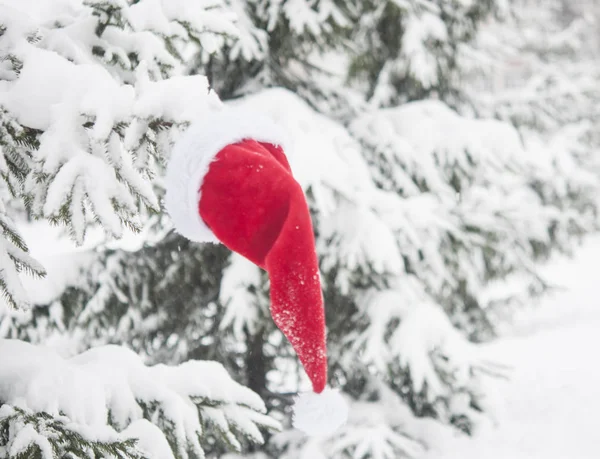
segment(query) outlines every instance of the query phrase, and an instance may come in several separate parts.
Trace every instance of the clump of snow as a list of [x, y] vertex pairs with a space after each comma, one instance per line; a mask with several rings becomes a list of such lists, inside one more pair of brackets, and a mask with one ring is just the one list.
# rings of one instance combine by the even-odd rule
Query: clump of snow
[[17, 79], [7, 92], [1, 94], [0, 103], [14, 114], [21, 124], [36, 129], [47, 130], [54, 126], [58, 129], [61, 124], [66, 122], [63, 118], [68, 115], [67, 120], [80, 113], [91, 117], [98, 114], [93, 135], [98, 138], [105, 138], [114, 124], [125, 119], [129, 115], [128, 108], [133, 101], [133, 88], [127, 85], [123, 86], [113, 79], [103, 67], [92, 65], [75, 65], [56, 53], [38, 48], [26, 43], [21, 43], [20, 47], [15, 50], [22, 61], [23, 66]]
[[174, 76], [165, 80], [151, 81], [147, 72], [147, 64], [145, 60], [136, 69], [137, 84], [136, 89], [137, 94], [133, 109], [136, 117], [143, 120], [162, 119], [171, 120], [177, 123], [189, 122], [196, 119], [211, 109], [218, 109], [222, 104], [215, 93], [209, 87], [207, 78], [203, 76]]
[[155, 425], [145, 419], [138, 419], [130, 424], [128, 427], [121, 432], [123, 438], [132, 438], [137, 440], [137, 447], [143, 453], [150, 457], [161, 459], [175, 459], [173, 452], [162, 431]]

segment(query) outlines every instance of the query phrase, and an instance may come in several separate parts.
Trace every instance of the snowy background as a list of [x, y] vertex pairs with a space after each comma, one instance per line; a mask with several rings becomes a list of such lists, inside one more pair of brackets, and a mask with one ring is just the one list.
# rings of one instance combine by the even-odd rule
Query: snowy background
[[[465, 458], [598, 458], [600, 442], [593, 429], [600, 398], [600, 371], [595, 365], [600, 326], [595, 272], [599, 257], [600, 133], [600, 1], [587, 0], [0, 0], [0, 357], [0, 458], [52, 457], [324, 459]], [[193, 244], [175, 233], [163, 207], [165, 165], [174, 143], [189, 123], [226, 103], [269, 116], [290, 135], [290, 164], [309, 201], [315, 230], [327, 314], [330, 385], [339, 389], [349, 405], [349, 421], [331, 436], [308, 437], [291, 427], [291, 408], [296, 394], [311, 387], [293, 352], [269, 316], [269, 283], [264, 272], [221, 246]]]

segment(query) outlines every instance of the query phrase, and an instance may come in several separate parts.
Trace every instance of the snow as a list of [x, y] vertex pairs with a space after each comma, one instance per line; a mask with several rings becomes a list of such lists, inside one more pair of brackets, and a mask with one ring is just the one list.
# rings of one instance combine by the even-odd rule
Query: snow
[[[548, 247], [552, 242], [548, 230], [558, 219], [562, 224], [558, 237], [565, 239], [570, 217], [578, 222], [584, 219], [579, 215], [569, 216], [538, 196], [530, 184], [539, 180], [547, 185], [551, 196], [562, 187], [563, 180], [555, 180], [556, 169], [551, 164], [546, 146], [523, 145], [517, 130], [509, 124], [490, 119], [475, 119], [460, 115], [441, 102], [433, 100], [410, 102], [395, 108], [374, 110], [361, 114], [350, 123], [349, 130], [367, 149], [365, 155], [376, 181], [382, 184], [382, 190], [367, 190], [363, 197], [370, 207], [393, 232], [398, 246], [386, 243], [386, 238], [378, 236], [373, 244], [382, 245], [373, 254], [388, 254], [388, 258], [399, 248], [403, 257], [427, 290], [443, 295], [446, 288], [456, 288], [456, 279], [466, 279], [471, 293], [483, 299], [488, 272], [532, 272], [532, 242]], [[583, 183], [579, 166], [572, 173], [560, 172], [567, 183]], [[364, 221], [364, 217], [356, 212], [346, 217], [349, 221]], [[456, 240], [465, 250], [448, 249], [454, 245]], [[328, 247], [320, 247], [328, 264]], [[331, 254], [332, 258], [338, 257], [337, 251]]]
[[400, 364], [409, 368], [415, 389], [421, 391], [427, 382], [428, 396], [432, 398], [444, 395], [444, 387], [437, 368], [433, 364], [430, 354], [436, 351], [444, 353], [447, 365], [453, 369], [453, 376], [458, 387], [466, 386], [470, 377], [469, 373], [481, 357], [482, 352], [475, 346], [464, 339], [458, 330], [453, 327], [442, 309], [434, 305], [425, 303], [421, 304], [413, 304], [406, 313], [402, 315], [402, 320], [390, 339], [390, 346], [394, 353], [400, 353], [399, 358]]
[[565, 458], [588, 459], [597, 458], [600, 445], [597, 433], [596, 415], [600, 410], [600, 398], [597, 391], [600, 386], [600, 369], [597, 364], [597, 351], [600, 347], [600, 305], [597, 293], [598, 289], [597, 266], [600, 255], [600, 238], [595, 236], [578, 250], [574, 260], [561, 259], [545, 268], [545, 274], [563, 288], [537, 305], [517, 314], [515, 327], [502, 338], [484, 347], [490, 357], [508, 364], [512, 367], [508, 381], [499, 383], [498, 393], [502, 401], [495, 423], [482, 426], [473, 438], [458, 437], [445, 444], [444, 448], [430, 451], [423, 459], [481, 459], [561, 459]]
[[245, 60], [249, 62], [253, 60], [261, 60], [265, 59], [268, 46], [268, 35], [266, 31], [255, 27], [247, 10], [242, 2], [234, 2], [230, 5], [236, 17], [236, 25], [239, 30], [239, 39], [234, 44], [229, 54], [230, 60], [235, 60], [241, 57]]
[[355, 446], [352, 457], [370, 457], [380, 459], [393, 459], [397, 457], [399, 452], [409, 457], [419, 457], [423, 452], [423, 448], [418, 441], [394, 430], [395, 423], [393, 417], [402, 417], [407, 414], [405, 407], [393, 414], [389, 407], [378, 410], [373, 403], [365, 402], [357, 402], [352, 404], [351, 419], [351, 426], [342, 433], [333, 443], [332, 449], [337, 452], [341, 452], [350, 447]]
[[112, 79], [109, 73], [101, 67], [93, 65], [75, 65], [54, 52], [44, 50], [22, 43], [16, 48], [23, 63], [23, 67], [16, 82], [12, 85], [7, 93], [3, 93], [0, 100], [5, 107], [16, 115], [21, 124], [37, 129], [45, 130], [53, 126], [61, 126], [59, 116], [69, 115], [68, 120], [75, 114], [83, 113], [89, 115], [98, 114], [99, 119], [95, 125], [96, 135], [100, 138], [106, 137], [108, 129], [117, 121], [124, 120], [128, 114], [127, 107], [133, 102], [133, 88], [129, 86], [122, 86]]
[[437, 56], [429, 50], [427, 44], [433, 41], [445, 42], [448, 38], [448, 32], [444, 23], [438, 15], [426, 12], [420, 16], [410, 16], [409, 20], [402, 38], [402, 52], [403, 56], [410, 64], [410, 73], [427, 88], [436, 84], [438, 80], [438, 69]]
[[36, 444], [39, 448], [43, 459], [52, 459], [54, 456], [52, 447], [48, 439], [39, 434], [30, 424], [21, 429], [12, 442], [9, 452], [9, 456], [14, 457], [24, 453], [29, 448], [31, 444]]
[[305, 190], [310, 187], [319, 210], [325, 214], [333, 212], [337, 206], [337, 193], [351, 200], [360, 199], [360, 195], [365, 189], [366, 184], [370, 184], [370, 178], [366, 164], [360, 153], [360, 147], [342, 125], [315, 111], [297, 95], [290, 91], [280, 88], [271, 88], [229, 103], [252, 113], [261, 113], [276, 121], [278, 126], [286, 133], [289, 147], [285, 151], [295, 177]]
[[247, 259], [236, 253], [231, 253], [229, 265], [225, 268], [221, 282], [220, 297], [220, 301], [225, 309], [224, 315], [220, 323], [220, 329], [224, 331], [229, 327], [236, 338], [242, 340], [246, 329], [254, 334], [259, 318], [259, 311], [255, 296], [250, 292], [249, 287], [256, 285], [260, 285], [261, 279], [261, 270]]
[[124, 438], [134, 438], [138, 441], [137, 445], [140, 450], [149, 457], [157, 459], [174, 459], [175, 457], [168, 442], [159, 428], [155, 425], [145, 419], [140, 419], [131, 423], [122, 433]]
[[[394, 234], [378, 215], [365, 206], [357, 208], [347, 204], [341, 204], [335, 212], [329, 218], [325, 220], [322, 227], [323, 235], [322, 241], [327, 241], [330, 250], [335, 246], [336, 261], [341, 263], [349, 270], [354, 270], [365, 265], [370, 265], [374, 271], [382, 274], [387, 272], [398, 275], [403, 272], [404, 266], [400, 254], [389, 247], [395, 247]], [[340, 228], [346, 228], [343, 238], [336, 240], [336, 234]], [[324, 269], [329, 268], [328, 263], [324, 263]]]
[[[374, 146], [385, 155], [396, 158], [406, 165], [409, 171], [417, 174], [425, 179], [428, 185], [436, 194], [443, 195], [454, 191], [449, 189], [443, 167], [450, 165], [463, 171], [476, 168], [480, 174], [486, 174], [480, 179], [487, 178], [494, 169], [499, 169], [507, 163], [513, 163], [522, 169], [528, 164], [529, 159], [525, 152], [517, 131], [509, 124], [489, 119], [471, 119], [461, 116], [443, 103], [435, 100], [428, 100], [408, 103], [395, 108], [376, 110], [358, 117], [350, 126], [351, 131], [360, 139]], [[400, 184], [404, 186], [410, 179]]]
[[365, 391], [369, 396], [376, 395], [377, 400], [357, 400], [346, 398], [348, 405], [348, 421], [329, 437], [317, 435], [307, 437], [305, 433], [297, 430], [290, 430], [274, 435], [273, 444], [285, 452], [280, 459], [323, 459], [333, 457], [367, 457], [379, 459], [395, 459], [401, 457], [419, 458], [426, 452], [426, 448], [434, 445], [438, 448], [443, 448], [453, 437], [453, 429], [430, 418], [417, 418], [403, 401], [380, 381], [373, 378], [367, 384]]
[[[107, 242], [104, 233], [101, 228], [91, 228], [86, 231], [86, 239], [82, 245], [77, 246], [61, 227], [51, 225], [45, 221], [21, 222], [17, 226], [19, 232], [28, 244], [29, 252], [33, 259], [38, 260], [46, 270], [46, 277], [34, 277], [25, 273], [18, 277], [32, 305], [46, 305], [55, 300], [67, 287], [81, 285], [85, 280], [82, 276], [82, 270], [92, 265], [98, 256], [95, 249], [101, 246], [110, 249], [132, 251], [138, 250], [144, 244], [158, 236], [150, 236], [147, 226], [139, 233], [125, 231], [121, 239]], [[0, 301], [0, 313], [19, 314], [15, 311], [5, 311], [4, 306]]]
[[[556, 79], [533, 59], [523, 67], [536, 76], [513, 91], [504, 91], [487, 111], [496, 116], [530, 115], [528, 104], [550, 99], [548, 114], [536, 113], [548, 130], [562, 126], [537, 144], [537, 135], [526, 135], [524, 145], [517, 131], [503, 122], [467, 119], [437, 101], [418, 102], [387, 110], [374, 110], [350, 122], [350, 130], [313, 110], [289, 90], [273, 89], [229, 103], [270, 116], [290, 132], [297, 153], [290, 161], [304, 187], [312, 189], [324, 266], [330, 272], [338, 269], [335, 288], [352, 294], [353, 270], [385, 280], [356, 300], [358, 318], [366, 327], [346, 333], [342, 359], [356, 359], [381, 375], [394, 363], [409, 370], [416, 389], [429, 387], [428, 396], [441, 398], [452, 414], [473, 414], [470, 406], [471, 372], [485, 365], [483, 354], [514, 366], [511, 382], [500, 389], [507, 401], [496, 426], [480, 425], [474, 440], [458, 438], [434, 447], [432, 424], [447, 433], [443, 412], [436, 421], [415, 420], [408, 408], [379, 393], [380, 399], [352, 401], [349, 419], [329, 452], [346, 456], [396, 458], [399, 454], [420, 455], [425, 444], [435, 457], [585, 457], [596, 451], [592, 414], [600, 408], [593, 396], [600, 382], [593, 365], [599, 324], [594, 288], [598, 246], [588, 245], [575, 263], [566, 262], [553, 275], [572, 289], [545, 301], [536, 311], [520, 312], [518, 328], [497, 342], [480, 349], [466, 342], [453, 327], [438, 302], [452, 309], [457, 280], [466, 281], [469, 293], [483, 305], [507, 295], [507, 284], [489, 285], [487, 277], [517, 270], [518, 284], [522, 273], [533, 268], [532, 244], [550, 245], [549, 228], [559, 227], [553, 236], [563, 243], [567, 226], [590, 231], [596, 222], [572, 206], [580, 196], [596, 196], [596, 172], [581, 166], [580, 160], [591, 148], [581, 139], [596, 127], [583, 116], [585, 122], [562, 125], [570, 111], [551, 101], [567, 99], [569, 107], [598, 106], [588, 94], [597, 78], [583, 64], [554, 66], [570, 70]], [[40, 216], [58, 216], [70, 199], [71, 232], [84, 247], [64, 253], [47, 238], [44, 227], [34, 224], [26, 239], [49, 273], [44, 280], [20, 280], [8, 256], [38, 266], [4, 240], [0, 240], [0, 265], [9, 267], [2, 278], [17, 301], [50, 304], [68, 287], [88, 281], [81, 271], [94, 263], [87, 215], [78, 204], [87, 198], [109, 233], [122, 235], [121, 219], [136, 211], [137, 197], [155, 210], [160, 204], [154, 193], [156, 166], [149, 142], [164, 150], [172, 132], [147, 134], [150, 122], [187, 123], [220, 103], [203, 76], [178, 76], [188, 63], [169, 54], [160, 35], [167, 36], [176, 49], [189, 39], [184, 23], [201, 45], [201, 59], [227, 42], [231, 58], [265, 59], [268, 33], [255, 29], [240, 1], [148, 0], [131, 5], [126, 0], [109, 0], [129, 24], [121, 30], [110, 27], [97, 38], [91, 2], [73, 1], [0, 0], [0, 14], [8, 25], [0, 39], [0, 51], [24, 62], [19, 76], [6, 60], [1, 65], [0, 102], [21, 124], [45, 130], [31, 163], [34, 171], [26, 184]], [[0, 396], [17, 405], [66, 413], [74, 422], [91, 423], [97, 437], [109, 410], [124, 435], [140, 438], [140, 448], [166, 458], [174, 455], [157, 429], [141, 418], [138, 400], [161, 400], [166, 416], [175, 419], [176, 443], [196, 442], [198, 424], [192, 401], [215, 400], [222, 406], [202, 408], [203, 420], [223, 431], [230, 444], [240, 446], [230, 427], [260, 442], [262, 438], [254, 419], [272, 428], [255, 393], [239, 390], [219, 365], [193, 362], [175, 367], [145, 367], [135, 355], [109, 346], [68, 359], [49, 351], [3, 343]], [[401, 59], [385, 62], [371, 103], [394, 101], [396, 78], [413, 77], [425, 88], [436, 87], [452, 31], [439, 17], [443, 2], [397, 0], [405, 20]], [[313, 2], [272, 0], [256, 3], [256, 13], [272, 32], [284, 16], [292, 31], [320, 42], [322, 33], [347, 21], [333, 0]], [[247, 287], [261, 285], [260, 272], [234, 258], [223, 276], [219, 300], [229, 307], [220, 326], [240, 338], [261, 316]], [[523, 30], [533, 43], [538, 36], [554, 54], [584, 45], [581, 21], [560, 33]], [[298, 401], [296, 425], [322, 434], [333, 419], [300, 411], [306, 399]], [[87, 315], [104, 309], [110, 274], [89, 275], [101, 285], [86, 308]], [[36, 441], [49, 457], [45, 438], [25, 427], [12, 442], [13, 453]], [[307, 441], [303, 457], [323, 457], [313, 438]], [[1, 310], [0, 331], [4, 337], [14, 315]], [[61, 324], [63, 310], [57, 302], [48, 309], [51, 320]], [[142, 314], [132, 306], [120, 323], [142, 319]], [[28, 338], [42, 337], [45, 318], [39, 319]], [[549, 206], [529, 186], [541, 181]], [[472, 0], [454, 1], [456, 10], [474, 5]], [[460, 192], [449, 181], [453, 173], [459, 174]], [[46, 174], [54, 180], [42, 186], [35, 178]], [[512, 47], [516, 38], [509, 33], [505, 46]], [[195, 377], [199, 373], [213, 375], [210, 381]], [[116, 216], [113, 200], [125, 210]], [[235, 28], [229, 5], [239, 18]], [[134, 245], [141, 247], [147, 232]], [[451, 372], [454, 382], [443, 380]], [[371, 182], [380, 180], [380, 191]]]
[[[233, 15], [224, 1], [195, 2], [176, 0], [155, 0], [132, 5], [125, 1], [110, 2], [115, 23], [123, 22], [122, 27], [112, 23], [97, 35], [103, 2], [85, 2], [81, 0], [58, 0], [50, 3], [27, 0], [1, 0], [2, 32], [0, 39], [3, 78], [0, 82], [0, 102], [10, 123], [41, 131], [38, 137], [39, 146], [30, 152], [22, 145], [17, 145], [15, 155], [28, 166], [23, 191], [31, 201], [32, 215], [66, 223], [75, 241], [80, 244], [85, 243], [86, 230], [97, 221], [112, 237], [122, 237], [125, 226], [139, 226], [138, 214], [140, 203], [157, 212], [160, 206], [156, 191], [159, 158], [170, 148], [171, 134], [206, 111], [206, 107], [221, 104], [217, 96], [209, 90], [206, 76], [182, 76], [186, 58], [181, 56], [183, 46], [189, 52], [190, 35], [201, 44], [203, 53], [222, 46], [224, 40], [238, 35]], [[7, 269], [2, 277], [9, 284], [5, 290], [17, 304], [25, 306], [35, 301], [19, 283], [16, 270]], [[35, 262], [6, 244], [1, 244], [0, 255], [8, 266], [9, 256], [38, 272]], [[149, 125], [159, 121], [160, 128]]]
[[210, 109], [218, 109], [222, 104], [214, 92], [210, 90], [207, 78], [199, 75], [189, 76], [175, 76], [165, 80], [157, 81], [150, 81], [147, 71], [147, 62], [143, 61], [136, 70], [137, 83], [136, 88], [137, 94], [133, 110], [137, 117], [144, 120], [150, 120], [158, 118], [174, 121], [180, 123], [189, 122], [202, 116]]
[[[374, 385], [378, 396], [376, 400], [350, 400], [348, 422], [329, 437], [314, 436], [306, 438], [302, 431], [284, 431], [273, 438], [273, 444], [286, 451], [281, 459], [299, 459], [337, 457], [373, 457], [383, 459], [410, 457], [417, 459], [564, 459], [592, 459], [598, 457], [598, 440], [595, 417], [600, 407], [598, 392], [600, 385], [600, 372], [594, 364], [600, 343], [600, 306], [597, 294], [597, 261], [600, 257], [600, 236], [595, 236], [577, 251], [575, 259], [556, 257], [543, 270], [542, 274], [562, 289], [523, 310], [515, 318], [515, 324], [501, 338], [480, 347], [473, 346], [481, 356], [496, 362], [499, 368], [506, 367], [505, 378], [499, 378], [489, 385], [485, 408], [492, 416], [480, 415], [473, 436], [467, 436], [431, 418], [417, 418], [400, 398], [382, 382], [374, 378], [365, 389], [364, 394], [371, 394]], [[431, 339], [423, 326], [432, 311], [424, 311], [422, 317], [418, 314], [411, 320], [421, 322], [421, 326], [410, 328], [423, 335], [420, 340]], [[469, 401], [459, 396], [451, 399], [453, 413], [460, 413]], [[404, 310], [410, 310], [412, 305], [405, 305]], [[389, 304], [394, 299], [382, 299]], [[443, 344], [435, 343], [444, 350]], [[463, 345], [459, 339], [455, 344]]]
[[[5, 404], [36, 412], [44, 411], [55, 416], [66, 416], [71, 424], [70, 428], [79, 432], [89, 440], [107, 441], [116, 438], [115, 429], [129, 428], [123, 435], [142, 439], [142, 448], [158, 448], [159, 457], [164, 457], [166, 438], [149, 440], [159, 432], [158, 427], [150, 428], [141, 420], [151, 415], [153, 422], [168, 423], [171, 427], [173, 444], [179, 457], [187, 457], [187, 449], [202, 457], [202, 448], [199, 441], [204, 430], [204, 408], [208, 409], [207, 419], [215, 419], [215, 412], [220, 412], [220, 428], [226, 432], [234, 428], [235, 432], [259, 442], [263, 441], [258, 425], [278, 430], [279, 424], [265, 415], [266, 407], [257, 394], [233, 381], [220, 363], [207, 361], [189, 361], [177, 366], [158, 365], [151, 367], [145, 366], [138, 355], [124, 347], [108, 345], [92, 349], [68, 359], [63, 358], [51, 349], [17, 340], [1, 339], [0, 344], [0, 399]], [[21, 449], [24, 442], [39, 442], [39, 438], [25, 430], [22, 437], [18, 434], [12, 447]], [[111, 426], [106, 425], [110, 413]]]

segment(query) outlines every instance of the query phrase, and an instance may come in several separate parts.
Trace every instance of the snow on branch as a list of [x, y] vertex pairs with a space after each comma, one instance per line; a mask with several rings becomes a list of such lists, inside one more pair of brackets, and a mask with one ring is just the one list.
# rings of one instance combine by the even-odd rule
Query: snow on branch
[[[439, 101], [418, 101], [394, 108], [376, 110], [358, 117], [350, 124], [350, 130], [365, 148], [373, 177], [385, 192], [395, 192], [404, 198], [381, 197], [389, 193], [378, 192], [372, 203], [374, 210], [396, 227], [404, 257], [411, 269], [428, 287], [441, 296], [445, 288], [460, 289], [460, 282], [466, 282], [470, 295], [476, 297], [488, 281], [518, 271], [530, 276], [534, 272], [533, 264], [538, 256], [537, 247], [550, 247], [553, 243], [550, 229], [561, 216], [555, 207], [544, 202], [533, 185], [547, 163], [525, 147], [517, 131], [509, 123], [488, 119], [471, 119], [460, 115]], [[403, 214], [405, 223], [399, 221]]]
[[44, 459], [50, 459], [63, 456], [68, 453], [73, 457], [79, 458], [92, 457], [114, 457], [143, 459], [144, 455], [136, 446], [136, 438], [121, 438], [116, 432], [104, 435], [102, 439], [90, 439], [80, 433], [70, 420], [64, 416], [58, 416], [54, 417], [45, 412], [35, 413], [5, 404], [0, 407], [0, 424], [4, 427], [6, 434], [4, 442], [0, 442], [0, 457], [4, 458], [13, 457], [40, 457]]
[[[0, 143], [2, 176], [12, 196], [23, 201], [30, 216], [66, 226], [75, 242], [82, 245], [88, 227], [97, 223], [112, 237], [121, 237], [124, 227], [136, 230], [140, 227], [138, 212], [158, 212], [160, 208], [155, 179], [159, 174], [162, 161], [172, 142], [172, 135], [201, 112], [221, 102], [209, 90], [207, 78], [200, 76], [182, 76], [190, 52], [211, 53], [238, 36], [234, 16], [223, 1], [205, 2], [154, 0], [134, 3], [114, 0], [78, 0], [71, 2], [37, 2], [24, 4], [17, 0], [6, 0], [0, 4]], [[29, 302], [15, 273], [24, 267], [38, 274], [44, 270], [26, 257], [26, 245], [12, 244], [20, 237], [9, 229], [9, 217], [3, 218], [0, 256], [4, 259], [0, 286], [11, 304], [22, 307]]]
[[[264, 442], [259, 428], [279, 430], [279, 423], [267, 416], [264, 404], [257, 394], [233, 381], [220, 363], [205, 361], [191, 361], [175, 366], [158, 365], [147, 367], [134, 352], [120, 346], [106, 346], [95, 348], [68, 359], [63, 358], [49, 349], [14, 340], [0, 340], [0, 401], [3, 405], [0, 411], [0, 424], [10, 432], [7, 438], [0, 437], [0, 457], [9, 457], [37, 447], [45, 458], [47, 451], [59, 451], [61, 456], [73, 448], [73, 441], [80, 450], [124, 449], [125, 453], [116, 456], [139, 457], [128, 452], [132, 445], [124, 441], [130, 438], [141, 438], [140, 446], [149, 445], [144, 432], [154, 428], [154, 447], [163, 449], [167, 443], [171, 448], [170, 458], [204, 457], [202, 443], [211, 435], [223, 444], [237, 451], [241, 450], [241, 439], [256, 443]], [[152, 457], [161, 457], [157, 451], [145, 451]]]
[[259, 313], [260, 303], [250, 289], [261, 284], [261, 274], [259, 269], [246, 259], [235, 253], [231, 255], [229, 266], [224, 271], [221, 283], [220, 300], [223, 305], [225, 312], [220, 324], [220, 330], [231, 328], [235, 338], [242, 339], [245, 328], [254, 333], [260, 318]]
[[[46, 273], [44, 267], [28, 253], [28, 248], [15, 225], [12, 219], [8, 214], [3, 201], [0, 198], [0, 230], [3, 236], [0, 239], [0, 291], [2, 292], [4, 299], [10, 306], [18, 308], [26, 308], [30, 306], [30, 299], [19, 277], [19, 272], [24, 271], [35, 276], [42, 276]], [[0, 164], [0, 173], [6, 173], [6, 162], [4, 165]], [[3, 186], [0, 190], [0, 196], [9, 192]]]

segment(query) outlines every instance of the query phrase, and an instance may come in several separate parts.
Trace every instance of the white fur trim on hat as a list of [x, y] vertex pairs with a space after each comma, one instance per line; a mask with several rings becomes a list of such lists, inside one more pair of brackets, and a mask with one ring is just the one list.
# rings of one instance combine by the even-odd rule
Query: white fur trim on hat
[[195, 242], [220, 242], [201, 218], [199, 213], [200, 189], [210, 164], [221, 150], [228, 145], [247, 139], [279, 145], [286, 151], [286, 136], [281, 128], [274, 120], [258, 113], [237, 107], [225, 107], [221, 110], [208, 112], [206, 116], [196, 121], [183, 133], [174, 146], [167, 168], [165, 180], [165, 206], [178, 233]]

